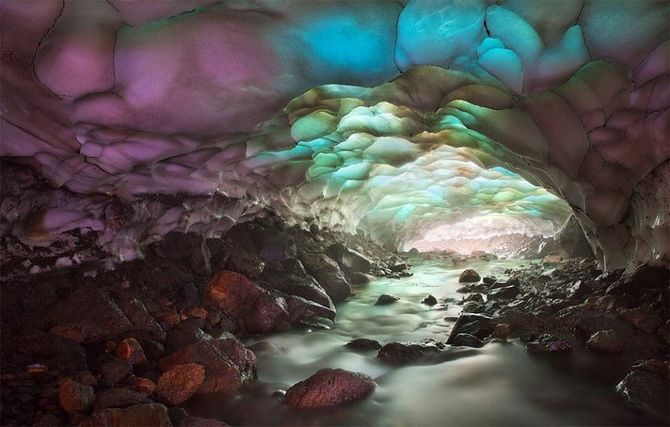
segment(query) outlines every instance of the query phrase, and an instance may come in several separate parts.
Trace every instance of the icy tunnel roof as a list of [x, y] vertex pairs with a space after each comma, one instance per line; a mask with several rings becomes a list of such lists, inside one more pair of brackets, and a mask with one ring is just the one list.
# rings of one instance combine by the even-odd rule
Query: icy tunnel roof
[[[670, 251], [668, 193], [660, 183], [668, 182], [668, 126], [668, 2], [659, 1], [605, 0], [530, 0], [310, 1], [248, 1], [6, 0], [2, 7], [2, 155], [31, 165], [54, 184], [80, 194], [102, 193], [131, 202], [151, 194], [223, 195], [255, 199], [295, 218], [314, 218], [322, 224], [364, 228], [382, 241], [407, 242], [437, 224], [456, 223], [476, 212], [492, 224], [498, 217], [515, 218], [509, 226], [545, 232], [560, 223], [569, 211], [562, 198], [573, 208], [597, 250], [614, 265], [629, 262], [630, 258], [667, 262]], [[164, 219], [165, 228], [189, 228], [188, 209], [180, 213], [155, 210], [150, 215]], [[67, 215], [106, 228], [105, 209]]]

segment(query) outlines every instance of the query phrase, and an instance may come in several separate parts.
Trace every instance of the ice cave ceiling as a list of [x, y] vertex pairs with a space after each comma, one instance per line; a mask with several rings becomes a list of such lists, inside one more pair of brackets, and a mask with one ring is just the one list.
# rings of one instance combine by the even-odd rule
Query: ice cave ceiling
[[[2, 34], [2, 156], [31, 166], [60, 190], [36, 193], [30, 182], [14, 177], [0, 207], [2, 230], [31, 245], [44, 245], [72, 228], [93, 230], [107, 250], [129, 257], [137, 246], [173, 229], [210, 233], [222, 229], [267, 205], [293, 221], [308, 220], [323, 225], [364, 230], [380, 241], [400, 245], [440, 225], [461, 223], [489, 234], [501, 227], [547, 234], [558, 228], [573, 209], [596, 252], [608, 266], [623, 266], [634, 262], [670, 263], [670, 71], [669, 2], [642, 0], [421, 0], [417, 1], [209, 0], [6, 0], [0, 3]], [[133, 220], [119, 225], [118, 203], [133, 206]], [[181, 203], [169, 205], [155, 195], [180, 195]]]

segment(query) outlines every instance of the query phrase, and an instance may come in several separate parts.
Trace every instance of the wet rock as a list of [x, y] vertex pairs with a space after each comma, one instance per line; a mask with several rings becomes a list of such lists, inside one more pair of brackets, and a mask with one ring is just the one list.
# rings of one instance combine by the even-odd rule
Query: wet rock
[[629, 322], [636, 328], [649, 333], [652, 332], [658, 328], [663, 324], [663, 319], [658, 315], [649, 311], [643, 307], [638, 307], [638, 308], [626, 310], [621, 313], [622, 317]]
[[620, 352], [623, 348], [623, 343], [615, 330], [605, 330], [603, 331], [599, 331], [590, 336], [586, 344], [589, 349], [601, 352], [611, 353]]
[[205, 368], [201, 365], [194, 363], [188, 363], [173, 366], [161, 375], [158, 381], [157, 388], [157, 394], [160, 399], [172, 405], [177, 405], [187, 401], [196, 393], [203, 384], [205, 380]]
[[191, 363], [196, 363], [205, 367], [205, 379], [203, 385], [198, 389], [198, 393], [208, 393], [221, 392], [225, 394], [233, 394], [240, 388], [244, 381], [255, 376], [255, 355], [232, 335], [225, 334], [220, 338], [196, 342], [161, 359], [158, 364], [159, 371], [166, 372], [176, 365]]
[[95, 407], [96, 410], [108, 408], [120, 408], [145, 403], [150, 403], [150, 400], [148, 399], [146, 394], [135, 391], [128, 388], [113, 388], [99, 392]]
[[510, 285], [512, 286], [507, 286], [491, 290], [488, 294], [489, 299], [497, 300], [501, 300], [512, 299], [519, 295], [520, 293], [519, 287], [515, 285]]
[[482, 295], [478, 293], [473, 293], [464, 298], [464, 301], [467, 302], [471, 302], [484, 303], [484, 299]]
[[289, 319], [290, 323], [294, 324], [305, 320], [319, 317], [331, 320], [331, 321], [335, 319], [336, 313], [333, 307], [325, 307], [314, 302], [300, 297], [291, 295], [287, 297], [288, 303]]
[[365, 397], [374, 391], [376, 384], [369, 376], [340, 369], [322, 369], [307, 379], [297, 383], [288, 389], [283, 399], [283, 403], [295, 408], [317, 408], [339, 406]]
[[283, 298], [275, 298], [266, 290], [256, 285], [241, 274], [230, 271], [219, 272], [207, 285], [206, 297], [211, 303], [222, 309], [229, 318], [245, 331], [253, 333], [263, 333], [272, 331], [288, 319], [288, 308]]
[[424, 298], [421, 302], [421, 303], [429, 306], [433, 306], [437, 304], [438, 302], [436, 298], [432, 295], [428, 295], [428, 296]]
[[450, 345], [456, 346], [460, 346], [473, 347], [478, 348], [483, 346], [484, 344], [480, 339], [470, 334], [460, 333], [455, 336]]
[[90, 342], [103, 340], [107, 337], [111, 337], [122, 334], [132, 328], [131, 323], [118, 306], [105, 292], [93, 286], [82, 286], [59, 303], [55, 305], [50, 317], [52, 324], [72, 327], [79, 333], [82, 341]]
[[211, 338], [211, 336], [202, 330], [203, 324], [202, 319], [188, 319], [180, 323], [170, 330], [167, 336], [166, 344], [168, 351], [175, 351], [187, 346], [195, 342]]
[[373, 279], [374, 281], [374, 276], [371, 275], [366, 273], [356, 272], [354, 272], [349, 275], [351, 285], [364, 285], [370, 283]]
[[461, 313], [455, 322], [447, 342], [449, 345], [457, 334], [462, 333], [470, 334], [482, 339], [490, 335], [494, 328], [497, 322], [493, 322], [491, 317], [483, 314], [471, 313]]
[[485, 306], [480, 303], [473, 301], [469, 301], [463, 305], [462, 311], [466, 313], [483, 313], [485, 310]]
[[627, 403], [631, 406], [637, 409], [661, 422], [667, 422], [669, 411], [668, 397], [669, 393], [667, 378], [645, 370], [633, 369], [616, 387], [616, 391], [623, 396]]
[[117, 357], [126, 361], [131, 365], [136, 365], [141, 364], [146, 362], [146, 357], [143, 349], [139, 342], [134, 338], [126, 338], [120, 342], [116, 348], [116, 353]]
[[95, 394], [93, 388], [77, 382], [71, 378], [64, 377], [60, 379], [58, 386], [58, 390], [60, 405], [66, 412], [71, 413], [89, 410], [95, 401]]
[[561, 339], [549, 334], [543, 334], [535, 340], [528, 342], [526, 346], [527, 350], [534, 352], [559, 352], [568, 351], [572, 350], [572, 346], [568, 341]]
[[125, 408], [109, 408], [102, 410], [96, 412], [81, 423], [81, 427], [100, 427], [135, 426], [172, 427], [167, 408], [163, 404], [153, 403], [132, 406]]
[[189, 417], [188, 412], [184, 408], [180, 407], [169, 407], [168, 410], [168, 415], [174, 427], [182, 427], [186, 421]]
[[288, 294], [304, 298], [325, 307], [333, 307], [332, 300], [320, 286], [314, 282], [309, 282], [305, 281], [305, 282], [295, 284], [291, 284], [285, 287], [283, 291]]
[[593, 292], [591, 288], [584, 281], [578, 280], [568, 289], [567, 298], [572, 299], [582, 300]]
[[495, 327], [492, 333], [491, 332], [491, 337], [501, 339], [505, 339], [509, 337], [511, 335], [512, 331], [512, 327], [513, 326], [508, 323], [500, 323], [495, 326]]
[[351, 289], [349, 283], [343, 275], [338, 264], [333, 260], [324, 254], [306, 253], [300, 254], [300, 260], [308, 272], [313, 275], [326, 292], [335, 304], [336, 303], [343, 301], [351, 294]]
[[373, 262], [371, 259], [359, 252], [348, 248], [341, 243], [335, 243], [328, 248], [326, 254], [340, 265], [343, 270], [352, 273], [357, 272], [364, 273], [368, 273], [371, 269]]
[[642, 370], [654, 373], [662, 377], [667, 377], [670, 381], [670, 366], [668, 362], [654, 359], [647, 360], [640, 360], [635, 362], [632, 366], [633, 370], [634, 369]]
[[495, 281], [497, 280], [495, 276], [486, 276], [482, 278], [482, 282], [487, 285], [490, 286], [497, 282]]
[[439, 352], [439, 350], [435, 345], [419, 344], [407, 344], [395, 342], [384, 345], [378, 352], [377, 358], [386, 363], [397, 366], [409, 364], [418, 361], [430, 353]]
[[459, 278], [459, 282], [467, 283], [468, 282], [479, 282], [480, 280], [480, 276], [475, 270], [471, 269], [466, 269], [460, 274]]
[[364, 338], [358, 338], [346, 344], [346, 347], [355, 350], [367, 351], [372, 350], [379, 350], [382, 346], [378, 341], [370, 339]]
[[129, 383], [130, 388], [135, 391], [142, 393], [148, 396], [152, 395], [155, 391], [157, 386], [151, 379], [143, 377], [134, 377]]
[[129, 375], [132, 373], [132, 368], [126, 360], [115, 358], [103, 364], [102, 364], [100, 368], [102, 380], [104, 384], [111, 386], [119, 383]]
[[394, 295], [387, 294], [383, 294], [378, 297], [378, 298], [374, 305], [388, 305], [393, 304], [399, 301], [401, 299], [400, 298]]

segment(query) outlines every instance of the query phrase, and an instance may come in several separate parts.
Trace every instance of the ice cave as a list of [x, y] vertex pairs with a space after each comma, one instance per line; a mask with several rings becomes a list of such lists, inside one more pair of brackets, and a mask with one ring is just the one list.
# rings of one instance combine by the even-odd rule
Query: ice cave
[[208, 427], [231, 426], [670, 426], [670, 0], [1, 0], [0, 11], [0, 426]]

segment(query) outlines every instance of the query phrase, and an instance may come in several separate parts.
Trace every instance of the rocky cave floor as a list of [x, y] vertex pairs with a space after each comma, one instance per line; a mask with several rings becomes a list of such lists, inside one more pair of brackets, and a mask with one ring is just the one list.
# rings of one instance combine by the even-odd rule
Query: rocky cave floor
[[[376, 276], [398, 277], [411, 275], [411, 264], [421, 260], [419, 253], [393, 253], [356, 236], [313, 229], [286, 228], [277, 218], [263, 218], [235, 226], [223, 238], [205, 240], [193, 234], [170, 233], [165, 240], [147, 247], [145, 259], [118, 264], [114, 270], [91, 264], [3, 280], [1, 305], [2, 425], [116, 425], [205, 426], [226, 425], [219, 421], [191, 416], [180, 406], [197, 394], [218, 393], [231, 396], [256, 378], [256, 356], [239, 339], [298, 327], [329, 328], [337, 315], [335, 306]], [[462, 309], [449, 336], [436, 336], [430, 342], [379, 343], [363, 338], [347, 344], [351, 349], [378, 349], [377, 359], [394, 366], [428, 362], [451, 346], [480, 347], [493, 340], [520, 339], [531, 352], [564, 352], [580, 346], [599, 354], [618, 353], [618, 362], [610, 374], [621, 379], [615, 390], [627, 404], [664, 424], [668, 419], [668, 346], [670, 339], [668, 312], [668, 269], [647, 266], [628, 276], [619, 271], [603, 273], [592, 259], [582, 258], [559, 262], [549, 259], [522, 270], [505, 270], [505, 277], [483, 277], [468, 268], [469, 259], [449, 254], [432, 254], [463, 268], [459, 292], [463, 292]], [[291, 407], [306, 408], [340, 405], [367, 396], [375, 387], [374, 381], [363, 374], [325, 369], [275, 396]], [[423, 302], [431, 307], [439, 302], [428, 294]], [[378, 303], [395, 303], [393, 295], [381, 297]]]

